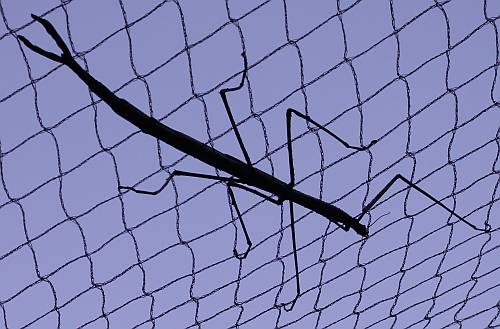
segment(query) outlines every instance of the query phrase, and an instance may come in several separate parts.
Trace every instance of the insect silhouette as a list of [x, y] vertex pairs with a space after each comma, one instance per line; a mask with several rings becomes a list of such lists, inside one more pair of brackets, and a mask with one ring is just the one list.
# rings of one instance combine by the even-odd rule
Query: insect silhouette
[[293, 205], [297, 204], [321, 215], [348, 232], [351, 228], [362, 237], [368, 237], [368, 228], [360, 222], [363, 217], [398, 179], [421, 193], [474, 229], [480, 231], [489, 232], [491, 227], [480, 229], [457, 214], [431, 195], [400, 174], [395, 175], [363, 209], [361, 213], [354, 217], [337, 207], [324, 201], [294, 189], [295, 183], [291, 130], [291, 119], [293, 114], [316, 126], [346, 147], [358, 151], [365, 151], [379, 141], [374, 139], [366, 146], [352, 146], [335, 134], [309, 117], [289, 107], [286, 112], [287, 136], [287, 146], [289, 165], [290, 182], [286, 183], [279, 179], [253, 166], [231, 112], [226, 93], [242, 89], [247, 73], [248, 65], [245, 53], [242, 53], [244, 64], [241, 82], [237, 87], [223, 89], [219, 92], [240, 148], [245, 158], [245, 162], [215, 149], [181, 132], [174, 130], [142, 112], [126, 100], [118, 97], [104, 85], [95, 79], [78, 64], [71, 54], [69, 49], [52, 24], [48, 21], [35, 15], [31, 15], [34, 20], [40, 23], [62, 51], [61, 55], [56, 55], [33, 44], [20, 34], [17, 38], [28, 48], [46, 58], [64, 65], [70, 69], [99, 97], [117, 114], [138, 128], [144, 133], [152, 136], [197, 159], [230, 175], [225, 177], [175, 170], [158, 190], [152, 191], [139, 190], [133, 187], [119, 186], [119, 189], [126, 189], [139, 193], [153, 195], [160, 193], [169, 183], [174, 176], [184, 176], [208, 179], [222, 182], [226, 185], [230, 199], [243, 230], [247, 245], [246, 249], [242, 254], [233, 249], [234, 256], [241, 260], [245, 258], [253, 246], [237, 204], [232, 188], [238, 188], [255, 194], [279, 206], [285, 201], [289, 202], [290, 223], [295, 272], [296, 294], [291, 302], [279, 305], [288, 311], [292, 310], [301, 293], [297, 252], [294, 213]]

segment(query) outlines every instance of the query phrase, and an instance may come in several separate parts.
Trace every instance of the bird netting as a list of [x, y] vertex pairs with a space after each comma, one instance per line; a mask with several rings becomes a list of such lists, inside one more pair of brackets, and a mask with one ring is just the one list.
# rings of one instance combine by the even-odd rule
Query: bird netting
[[[499, 59], [498, 22], [500, 7], [497, 1], [367, 1], [227, 1], [130, 1], [48, 0], [28, 2], [0, 0], [0, 186], [0, 324], [6, 328], [439, 328], [491, 328], [500, 326], [499, 251], [500, 113], [497, 84]], [[117, 189], [121, 185], [156, 190], [175, 169], [225, 175], [146, 135], [115, 114], [69, 70], [30, 51], [15, 37], [22, 34], [48, 50], [56, 48], [44, 30], [29, 17], [32, 12], [52, 22], [84, 68], [116, 93], [160, 121], [228, 154], [243, 158], [218, 92], [237, 85], [243, 68], [240, 54], [245, 51], [249, 67], [242, 90], [228, 94], [228, 101], [253, 165], [285, 181], [289, 181], [285, 112], [290, 107], [306, 114], [354, 145], [367, 145], [373, 138], [380, 141], [368, 150], [354, 153], [317, 128], [294, 117], [293, 140], [297, 189], [333, 204], [355, 216], [395, 174], [402, 174], [479, 228], [491, 227], [490, 233], [476, 231], [404, 184], [395, 184], [361, 221], [371, 229], [368, 238], [344, 231], [314, 212], [296, 206], [297, 247], [302, 291], [292, 312], [278, 306], [294, 298], [295, 279], [288, 207], [275, 205], [245, 191], [234, 191], [253, 245], [246, 259], [234, 258], [233, 247], [244, 251], [245, 239], [223, 183], [178, 176], [159, 196], [147, 196]]]

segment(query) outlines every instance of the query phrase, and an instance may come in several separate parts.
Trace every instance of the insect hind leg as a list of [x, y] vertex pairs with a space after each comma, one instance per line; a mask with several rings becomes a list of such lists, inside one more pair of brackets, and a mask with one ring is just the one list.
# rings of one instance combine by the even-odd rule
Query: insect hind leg
[[[292, 108], [288, 108], [286, 114], [287, 138], [287, 146], [289, 161], [289, 168], [290, 180], [289, 187], [292, 188], [295, 186], [295, 179], [293, 157], [291, 130], [291, 119], [293, 114], [313, 124], [348, 148], [354, 149], [360, 151], [366, 150], [377, 142], [376, 140], [372, 140], [368, 146], [362, 147], [352, 146], [334, 133], [308, 116]], [[300, 285], [298, 259], [296, 241], [295, 224], [293, 208], [293, 202], [289, 201], [290, 209], [290, 223], [292, 242], [296, 282], [296, 296], [289, 304], [281, 304], [287, 312], [292, 310], [301, 292]], [[343, 229], [347, 231], [351, 227], [348, 225], [342, 225], [334, 220], [333, 222], [338, 225]], [[291, 305], [288, 308], [287, 305]]]
[[482, 229], [477, 227], [473, 224], [469, 222], [461, 216], [456, 213], [445, 205], [439, 200], [426, 191], [421, 188], [400, 174], [396, 174], [382, 189], [363, 209], [361, 214], [355, 218], [359, 221], [389, 189], [397, 180], [401, 180], [410, 187], [413, 188], [425, 196], [433, 201], [441, 207], [446, 210], [450, 213], [475, 230], [485, 232], [489, 232], [491, 229], [488, 224], [486, 229]]

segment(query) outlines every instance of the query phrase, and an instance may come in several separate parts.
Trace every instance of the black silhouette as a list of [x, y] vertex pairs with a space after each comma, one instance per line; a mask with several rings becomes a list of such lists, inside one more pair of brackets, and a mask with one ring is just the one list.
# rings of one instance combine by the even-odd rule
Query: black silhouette
[[[118, 97], [100, 82], [95, 79], [75, 61], [66, 45], [51, 23], [44, 19], [32, 14], [32, 18], [43, 25], [48, 34], [52, 37], [62, 52], [61, 56], [49, 52], [33, 44], [23, 36], [17, 36], [29, 49], [53, 61], [63, 64], [69, 68], [98, 96], [117, 114], [144, 132], [205, 163], [229, 174], [231, 177], [221, 177], [210, 175], [176, 170], [167, 178], [165, 183], [156, 191], [149, 191], [139, 190], [132, 187], [119, 186], [120, 189], [128, 189], [138, 193], [155, 195], [161, 192], [175, 175], [210, 179], [225, 182], [231, 200], [243, 229], [247, 244], [247, 248], [244, 253], [240, 254], [233, 250], [235, 257], [244, 260], [251, 248], [252, 244], [236, 202], [232, 187], [236, 187], [255, 194], [269, 201], [279, 205], [288, 199], [290, 208], [291, 228], [296, 284], [296, 297], [288, 304], [282, 304], [287, 312], [293, 308], [300, 294], [300, 286], [294, 220], [293, 203], [298, 204], [323, 216], [346, 231], [352, 228], [355, 232], [364, 237], [368, 237], [368, 228], [359, 222], [362, 218], [394, 183], [399, 179], [429, 198], [475, 230], [489, 232], [491, 228], [481, 229], [470, 223], [447, 207], [441, 202], [398, 173], [363, 209], [360, 215], [352, 217], [342, 210], [326, 202], [294, 189], [295, 182], [291, 136], [291, 118], [294, 114], [313, 124], [334, 138], [347, 148], [363, 151], [376, 144], [378, 140], [372, 140], [368, 146], [361, 147], [351, 146], [339, 137], [309, 117], [293, 109], [289, 108], [286, 113], [287, 131], [287, 145], [289, 157], [290, 183], [286, 183], [252, 166], [250, 158], [245, 148], [232, 114], [225, 93], [239, 90], [243, 86], [247, 71], [247, 60], [243, 52], [244, 66], [243, 75], [240, 83], [236, 88], [222, 89], [220, 92], [226, 111], [246, 161], [246, 163], [230, 155], [223, 153], [163, 124], [157, 120], [145, 114], [127, 101]], [[256, 187], [273, 195], [269, 196], [248, 186]]]

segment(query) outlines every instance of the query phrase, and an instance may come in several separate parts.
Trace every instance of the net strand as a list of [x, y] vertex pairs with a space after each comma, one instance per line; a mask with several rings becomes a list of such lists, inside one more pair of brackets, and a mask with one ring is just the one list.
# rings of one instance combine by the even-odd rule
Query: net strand
[[[402, 221], [408, 224], [406, 243], [369, 261], [362, 261], [362, 253], [368, 240], [359, 240], [347, 245], [332, 256], [325, 256], [327, 243], [339, 231], [328, 224], [323, 234], [298, 248], [299, 252], [320, 241], [321, 249], [317, 262], [300, 268], [301, 275], [319, 266], [321, 270], [316, 284], [301, 292], [302, 299], [309, 294], [316, 295], [311, 310], [292, 320], [276, 305], [293, 282], [287, 262], [291, 257], [291, 251], [282, 249], [282, 242], [289, 238], [290, 225], [285, 223], [286, 212], [281, 206], [280, 229], [269, 233], [265, 239], [254, 242], [253, 250], [278, 235], [275, 258], [244, 274], [244, 261], [240, 260], [237, 278], [202, 295], [195, 294], [196, 278], [209, 269], [232, 260], [232, 256], [200, 269], [196, 267], [196, 253], [192, 246], [195, 241], [210, 236], [229, 225], [234, 226], [234, 247], [238, 239], [238, 231], [228, 197], [230, 220], [226, 223], [191, 239], [183, 238], [181, 231], [181, 207], [220, 183], [212, 183], [181, 201], [175, 180], [172, 185], [175, 200], [173, 205], [133, 226], [127, 225], [125, 193], [102, 201], [81, 214], [71, 214], [66, 207], [63, 192], [63, 180], [65, 176], [79, 169], [100, 154], [105, 154], [112, 164], [117, 185], [120, 185], [119, 163], [113, 151], [139, 132], [134, 132], [110, 147], [105, 146], [98, 128], [98, 106], [102, 106], [89, 90], [89, 104], [75, 111], [52, 126], [45, 124], [39, 110], [37, 85], [60, 68], [60, 64], [39, 77], [34, 77], [24, 48], [18, 43], [30, 82], [12, 91], [0, 99], [0, 105], [30, 87], [34, 95], [34, 107], [40, 130], [4, 152], [0, 141], [0, 177], [8, 201], [0, 206], [15, 205], [21, 212], [26, 241], [0, 256], [0, 263], [26, 246], [32, 257], [37, 280], [14, 294], [0, 300], [4, 326], [9, 329], [9, 312], [6, 306], [36, 284], [47, 284], [53, 297], [54, 307], [35, 319], [31, 319], [22, 327], [28, 327], [55, 313], [59, 327], [64, 309], [90, 291], [98, 290], [101, 296], [100, 315], [80, 325], [86, 327], [102, 319], [108, 329], [112, 324], [110, 316], [136, 301], [146, 298], [149, 302], [149, 317], [133, 327], [137, 328], [148, 323], [155, 329], [158, 320], [186, 305], [194, 304], [193, 324], [187, 328], [201, 328], [207, 322], [237, 308], [238, 314], [230, 328], [238, 328], [271, 312], [276, 312], [274, 327], [284, 328], [303, 321], [311, 315], [315, 316], [315, 328], [328, 328], [354, 316], [354, 326], [360, 326], [364, 313], [387, 301], [392, 302], [388, 315], [371, 323], [366, 328], [388, 321], [391, 328], [398, 327], [399, 315], [423, 303], [431, 302], [423, 319], [405, 328], [425, 322], [424, 328], [432, 326], [432, 320], [441, 314], [454, 309], [447, 326], [464, 327], [466, 321], [493, 310], [489, 326], [493, 327], [500, 314], [500, 303], [489, 305], [468, 316], [464, 312], [466, 306], [475, 299], [497, 288], [498, 284], [477, 293], [476, 288], [484, 277], [497, 274], [498, 267], [477, 276], [485, 256], [497, 252], [500, 245], [491, 246], [499, 229], [492, 230], [478, 249], [478, 254], [452, 267], [444, 269], [444, 265], [450, 252], [472, 240], [486, 234], [478, 234], [453, 245], [455, 227], [449, 215], [447, 222], [419, 239], [412, 241], [412, 230], [417, 214], [408, 214], [407, 207], [411, 191], [405, 187], [382, 200], [372, 211], [404, 192], [404, 215], [370, 234], [375, 236]], [[494, 94], [499, 62], [499, 44], [496, 23], [498, 17], [489, 17], [487, 9], [488, 1], [483, 2], [485, 21], [456, 43], [452, 44], [450, 35], [451, 29], [446, 6], [453, 1], [436, 2], [397, 28], [394, 0], [389, 1], [392, 32], [357, 54], [350, 54], [347, 36], [349, 32], [343, 21], [343, 16], [363, 1], [359, 0], [343, 9], [337, 0], [337, 12], [298, 38], [292, 39], [290, 30], [287, 3], [283, 0], [283, 22], [287, 41], [251, 64], [246, 81], [251, 113], [236, 124], [241, 126], [251, 120], [257, 121], [264, 137], [265, 152], [254, 164], [267, 161], [274, 176], [275, 170], [273, 155], [287, 147], [285, 142], [271, 150], [265, 116], [298, 92], [303, 98], [305, 115], [309, 114], [308, 88], [324, 77], [346, 64], [352, 74], [357, 103], [340, 113], [325, 125], [329, 125], [356, 108], [359, 115], [359, 143], [363, 146], [364, 130], [363, 106], [391, 85], [400, 82], [406, 87], [407, 117], [383, 134], [384, 139], [402, 125], [407, 125], [406, 154], [378, 172], [372, 173], [374, 154], [370, 150], [365, 181], [331, 202], [335, 203], [343, 200], [361, 189], [365, 190], [361, 207], [365, 207], [370, 191], [370, 183], [406, 159], [411, 161], [411, 181], [418, 183], [445, 168], [453, 170], [453, 182], [450, 193], [440, 200], [452, 198], [454, 212], [457, 205], [457, 197], [489, 177], [498, 177], [488, 201], [469, 211], [467, 217], [487, 207], [485, 224], [492, 223], [500, 178], [498, 163], [500, 155], [500, 127], [495, 137], [458, 158], [453, 159], [452, 152], [457, 132], [481, 116], [499, 108]], [[44, 12], [41, 16], [47, 16], [56, 11], [62, 11], [65, 16], [67, 34], [72, 53], [83, 62], [85, 70], [92, 72], [85, 56], [119, 33], [125, 33], [128, 43], [129, 61], [134, 77], [114, 90], [118, 92], [135, 81], [141, 82], [146, 92], [150, 116], [154, 116], [153, 96], [147, 78], [182, 55], [187, 55], [191, 97], [159, 119], [164, 120], [193, 101], [199, 102], [203, 109], [208, 144], [214, 148], [215, 142], [232, 131], [228, 129], [213, 137], [210, 125], [206, 97], [242, 73], [236, 72], [205, 92], [198, 92], [192, 66], [191, 50], [215, 35], [230, 25], [238, 31], [242, 49], [246, 50], [246, 42], [240, 21], [269, 5], [271, 1], [265, 1], [238, 18], [232, 16], [229, 1], [225, 1], [227, 22], [196, 42], [190, 44], [188, 30], [181, 2], [174, 0], [161, 2], [136, 20], [129, 21], [124, 0], [118, 0], [124, 25], [85, 51], [77, 51], [72, 37], [69, 10], [76, 0], [61, 1], [59, 5]], [[143, 75], [137, 71], [131, 28], [168, 4], [177, 9], [184, 36], [184, 48], [158, 66]], [[15, 154], [22, 145], [42, 134], [48, 134], [53, 142], [58, 162], [58, 174], [20, 197], [14, 197], [7, 187], [4, 175], [4, 161]], [[289, 45], [295, 50], [300, 71], [300, 85], [276, 103], [259, 111], [255, 106], [251, 85], [252, 69]], [[402, 74], [400, 64], [400, 32], [429, 12], [440, 12], [446, 25], [447, 35], [447, 49], [427, 60], [408, 73]], [[53, 130], [90, 106], [93, 110], [94, 131], [101, 149], [69, 170], [63, 171], [59, 142]], [[338, 19], [342, 30], [344, 50], [343, 60], [308, 82], [305, 78], [305, 66], [300, 42], [333, 19]], [[496, 62], [456, 87], [450, 85], [451, 52], [486, 26], [491, 26], [494, 31], [496, 46]], [[40, 272], [38, 258], [33, 243], [67, 222], [74, 223], [81, 237], [84, 253], [46, 274]], [[356, 60], [390, 38], [394, 38], [397, 46], [396, 77], [363, 99], [362, 90], [355, 66]], [[30, 236], [22, 201], [57, 179], [59, 186], [59, 201], [66, 218], [36, 236]], [[449, 94], [454, 102], [454, 126], [420, 149], [411, 152], [412, 120]], [[110, 238], [95, 250], [90, 251], [83, 228], [79, 221], [95, 209], [115, 199], [119, 199], [123, 231]], [[184, 246], [191, 257], [191, 273], [151, 290], [147, 289], [147, 271], [143, 265], [176, 246]], [[445, 92], [417, 110], [412, 109], [410, 84], [407, 79], [437, 58], [446, 58]], [[92, 257], [122, 235], [130, 237], [135, 249], [135, 263], [105, 282], [96, 282]], [[154, 219], [172, 211], [176, 214], [177, 242], [148, 257], [142, 257], [134, 231]], [[50, 278], [79, 259], [86, 259], [90, 268], [90, 287], [63, 303], [59, 302], [56, 288]], [[492, 71], [493, 75], [490, 94], [492, 104], [464, 122], [459, 122], [460, 107], [458, 90]], [[459, 173], [457, 163], [495, 143], [497, 151], [490, 173], [484, 174], [462, 189], [457, 188]], [[137, 267], [141, 271], [141, 294], [112, 309], [107, 309], [105, 287]], [[279, 262], [281, 269], [281, 278], [272, 278], [277, 284], [243, 301], [238, 295], [243, 282], [260, 270]], [[445, 137], [450, 137], [446, 163], [417, 180], [415, 176], [418, 155]], [[406, 262], [410, 248], [425, 238], [442, 230], [448, 231], [448, 238], [444, 249], [408, 268]], [[307, 122], [307, 129], [293, 139], [297, 141], [312, 133], [317, 141], [320, 167], [298, 181], [297, 185], [319, 174], [318, 196], [323, 199], [325, 174], [327, 170], [351, 157], [351, 153], [331, 163], [325, 163], [324, 137]], [[321, 306], [321, 297], [331, 283], [341, 284], [342, 277], [355, 270], [363, 271], [358, 291], [345, 295], [326, 305]], [[184, 278], [190, 278], [189, 298], [166, 310], [157, 310], [155, 295]], [[397, 251], [404, 251], [399, 270], [372, 284], [366, 282], [371, 265]], [[201, 301], [234, 284], [233, 304], [203, 319], [200, 314]], [[399, 276], [394, 295], [363, 308], [361, 304], [367, 291], [386, 280]], [[404, 289], [403, 284], [407, 273], [435, 257], [440, 258], [433, 276], [419, 282], [411, 288]], [[325, 277], [328, 264], [351, 248], [357, 248], [356, 265], [333, 278]], [[432, 280], [437, 280], [433, 294], [397, 312], [398, 303], [402, 295]], [[444, 291], [440, 290], [446, 274], [470, 262], [475, 262], [469, 280], [458, 284]], [[324, 313], [351, 296], [358, 296], [352, 312], [330, 323], [323, 323]], [[274, 305], [245, 320], [245, 305], [274, 291]], [[159, 169], [138, 181], [136, 186], [156, 175], [167, 175], [187, 157], [183, 156], [166, 165], [159, 140], [157, 149]], [[444, 295], [469, 284], [464, 297], [448, 308], [434, 312], [438, 302]], [[0, 41], [12, 37], [30, 26], [32, 22], [13, 29], [9, 24], [0, 0], [0, 13], [8, 32], [0, 36]], [[242, 215], [250, 214], [264, 201], [259, 201], [242, 210]], [[307, 212], [295, 221], [300, 223], [313, 213]], [[368, 226], [376, 223], [368, 213]]]

